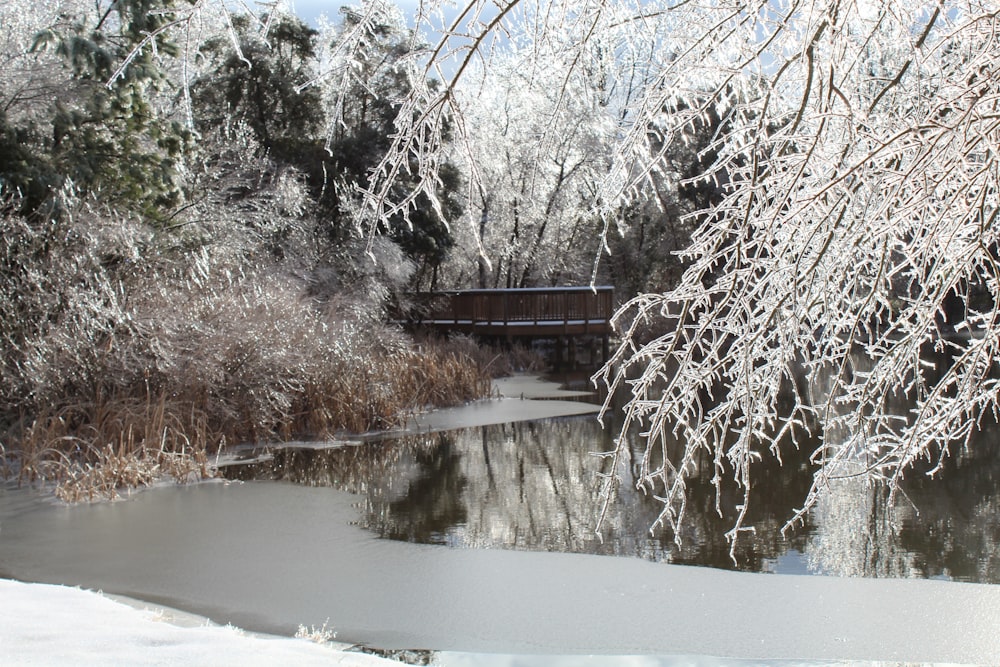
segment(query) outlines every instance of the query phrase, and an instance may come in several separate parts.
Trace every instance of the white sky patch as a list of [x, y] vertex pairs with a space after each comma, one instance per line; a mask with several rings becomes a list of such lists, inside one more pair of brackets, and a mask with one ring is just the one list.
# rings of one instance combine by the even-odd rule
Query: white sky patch
[[856, 0], [856, 5], [859, 17], [863, 20], [871, 22], [877, 20], [880, 12], [885, 4], [880, 0]]
[[[360, 0], [287, 0], [294, 13], [307, 23], [311, 25], [316, 25], [318, 17], [325, 14], [328, 19], [335, 22], [339, 21], [341, 7], [360, 4]], [[411, 26], [419, 6], [419, 0], [396, 0], [392, 3], [400, 8]]]

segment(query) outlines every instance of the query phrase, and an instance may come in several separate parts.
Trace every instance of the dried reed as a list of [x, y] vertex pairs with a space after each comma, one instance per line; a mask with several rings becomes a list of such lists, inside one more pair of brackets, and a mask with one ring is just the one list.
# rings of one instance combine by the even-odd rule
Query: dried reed
[[[0, 215], [0, 373], [0, 474], [20, 482], [54, 484], [60, 497], [72, 501], [114, 497], [120, 490], [167, 477], [183, 481], [212, 475], [211, 457], [224, 443], [268, 441], [387, 429], [429, 404], [450, 405], [482, 396], [490, 391], [487, 368], [468, 345], [417, 343], [380, 321], [389, 278], [364, 267], [332, 268], [325, 258], [309, 254], [311, 233], [299, 214], [289, 214], [265, 191], [256, 203], [235, 216], [229, 207], [190, 213], [199, 222], [174, 235], [157, 234], [138, 220], [106, 210], [98, 201], [66, 201], [73, 214], [45, 224], [12, 215]], [[288, 233], [285, 260], [275, 260], [270, 245], [276, 225]], [[352, 275], [350, 289], [337, 276]], [[399, 261], [383, 261], [375, 266], [397, 266]]]
[[[491, 378], [463, 352], [425, 343], [420, 349], [405, 347], [352, 365], [342, 358], [331, 373], [301, 381], [294, 378], [271, 377], [272, 387], [243, 387], [247, 400], [241, 404], [233, 387], [191, 384], [183, 391], [166, 392], [144, 400], [122, 397], [81, 403], [38, 414], [20, 433], [13, 432], [13, 447], [0, 447], [4, 468], [21, 483], [53, 482], [58, 496], [69, 503], [115, 498], [122, 489], [144, 486], [164, 478], [184, 482], [212, 476], [211, 455], [226, 442], [328, 436], [334, 433], [382, 430], [400, 425], [410, 413], [430, 406], [456, 405], [488, 394]], [[282, 395], [263, 408], [252, 394], [266, 390]], [[244, 371], [250, 372], [254, 361], [244, 360]]]

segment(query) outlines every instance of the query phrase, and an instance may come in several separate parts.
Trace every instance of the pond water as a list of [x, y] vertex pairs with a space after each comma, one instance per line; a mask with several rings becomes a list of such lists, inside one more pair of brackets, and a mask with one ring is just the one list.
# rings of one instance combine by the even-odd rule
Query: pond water
[[[938, 578], [967, 582], [1000, 584], [1000, 426], [988, 424], [968, 446], [950, 459], [942, 475], [931, 480], [917, 470], [905, 482], [903, 500], [890, 509], [886, 491], [867, 487], [861, 479], [838, 480], [802, 525], [782, 531], [808, 493], [811, 481], [808, 445], [785, 452], [781, 465], [769, 459], [757, 464], [749, 518], [756, 531], [738, 542], [734, 560], [724, 533], [732, 526], [743, 492], [725, 485], [718, 515], [709, 457], [698, 462], [699, 473], [690, 485], [686, 521], [679, 541], [667, 530], [649, 531], [663, 506], [652, 495], [636, 490], [635, 479], [625, 480], [599, 527], [601, 461], [595, 454], [609, 450], [618, 429], [613, 424], [603, 427], [593, 415], [593, 394], [552, 390], [553, 386], [515, 378], [501, 383], [501, 394], [551, 399], [496, 402], [436, 414], [417, 425], [434, 432], [336, 447], [297, 446], [251, 450], [246, 463], [235, 459], [221, 469], [227, 479], [283, 481], [312, 487], [325, 486], [359, 495], [357, 524], [384, 539], [467, 548], [492, 548], [637, 557], [653, 561], [760, 572], [849, 576]], [[547, 411], [564, 416], [437, 430], [455, 424], [511, 420], [522, 414], [544, 415]], [[632, 438], [636, 462], [640, 439]], [[583, 402], [566, 403], [570, 395]]]
[[[810, 480], [807, 461], [786, 459], [783, 467], [762, 464], [752, 508], [755, 534], [739, 546], [734, 564], [723, 536], [733, 517], [717, 515], [707, 479], [693, 485], [687, 525], [678, 545], [670, 534], [648, 533], [660, 504], [626, 484], [597, 532], [599, 451], [609, 449], [611, 433], [594, 420], [594, 406], [550, 387], [511, 383], [501, 386], [508, 399], [422, 417], [407, 437], [246, 449], [222, 462], [226, 482], [154, 489], [115, 503], [65, 507], [32, 490], [0, 489], [0, 576], [93, 588], [172, 606], [254, 630], [291, 634], [300, 624], [335, 627], [341, 640], [380, 647], [505, 654], [711, 655], [748, 659], [825, 660], [834, 659], [987, 662], [1000, 653], [1000, 586], [1000, 535], [1000, 431], [990, 428], [953, 460], [942, 479], [929, 481], [912, 474], [906, 489], [908, 503], [889, 513], [884, 495], [847, 481], [833, 490], [802, 527], [782, 536], [781, 527], [804, 497]], [[524, 414], [557, 416], [522, 423], [509, 420]], [[864, 576], [850, 579], [800, 574]], [[723, 508], [737, 501], [724, 494]]]
[[595, 452], [609, 450], [611, 434], [592, 417], [579, 416], [477, 427], [332, 449], [293, 448], [276, 450], [263, 462], [224, 467], [226, 478], [244, 480], [277, 480], [314, 487], [327, 486], [359, 495], [357, 524], [382, 538], [466, 548], [491, 548], [639, 557], [647, 560], [774, 573], [941, 578], [967, 582], [1000, 583], [1000, 454], [995, 427], [984, 434], [984, 441], [952, 461], [942, 478], [933, 481], [913, 474], [904, 489], [906, 499], [891, 512], [884, 492], [865, 488], [862, 480], [839, 481], [805, 524], [783, 534], [781, 529], [807, 494], [811, 480], [806, 459], [784, 461], [784, 466], [760, 464], [758, 485], [751, 499], [751, 521], [756, 533], [738, 542], [735, 563], [724, 535], [734, 520], [732, 509], [742, 498], [734, 487], [723, 501], [723, 517], [717, 514], [709, 460], [703, 462], [701, 477], [692, 485], [685, 526], [679, 545], [669, 531], [649, 532], [662, 504], [626, 482], [597, 531], [601, 500]]

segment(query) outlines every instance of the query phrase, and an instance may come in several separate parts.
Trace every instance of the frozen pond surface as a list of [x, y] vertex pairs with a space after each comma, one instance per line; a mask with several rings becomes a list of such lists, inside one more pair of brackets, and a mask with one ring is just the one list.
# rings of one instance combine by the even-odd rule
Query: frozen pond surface
[[[620, 659], [617, 664], [678, 664], [655, 656], [711, 656], [772, 661], [864, 660], [993, 664], [1000, 655], [1000, 586], [895, 577], [940, 576], [992, 582], [996, 564], [991, 534], [997, 526], [995, 464], [973, 459], [911, 528], [884, 530], [879, 499], [847, 487], [818, 513], [810, 530], [788, 542], [775, 536], [796, 488], [771, 489], [760, 502], [753, 569], [862, 575], [886, 579], [747, 573], [669, 563], [728, 563], [726, 546], [711, 538], [726, 521], [697, 515], [680, 551], [669, 538], [643, 536], [653, 506], [631, 496], [614, 512], [603, 542], [594, 533], [593, 452], [603, 448], [589, 416], [534, 423], [481, 426], [404, 442], [276, 451], [249, 458], [263, 462], [232, 468], [270, 481], [222, 482], [150, 490], [116, 503], [66, 507], [22, 490], [0, 490], [0, 577], [84, 586], [182, 609], [255, 631], [291, 634], [301, 625], [334, 627], [338, 640], [380, 647], [435, 650], [440, 664], [478, 664], [486, 653], [498, 654], [495, 664], [514, 664], [502, 655], [649, 655], [648, 662]], [[520, 410], [550, 408], [563, 415], [594, 408], [551, 389], [517, 382], [504, 388], [507, 399], [427, 417], [418, 430], [432, 431], [462, 422], [471, 411], [505, 420]], [[519, 399], [535, 391], [555, 399], [536, 403]], [[520, 664], [549, 664], [550, 658], [523, 659]], [[918, 485], [910, 493], [927, 508]], [[929, 538], [918, 542], [907, 531]]]
[[271, 483], [217, 483], [144, 492], [123, 502], [79, 507], [40, 506], [1, 520], [0, 559], [6, 575], [25, 580], [76, 584], [181, 608], [254, 630], [291, 635], [299, 624], [336, 627], [339, 640], [370, 643], [385, 648], [429, 648], [448, 651], [513, 653], [684, 654], [776, 659], [840, 659], [992, 663], [1000, 653], [1000, 587], [924, 580], [881, 580], [738, 573], [600, 556], [451, 548], [383, 540], [355, 526], [357, 497], [333, 489]]

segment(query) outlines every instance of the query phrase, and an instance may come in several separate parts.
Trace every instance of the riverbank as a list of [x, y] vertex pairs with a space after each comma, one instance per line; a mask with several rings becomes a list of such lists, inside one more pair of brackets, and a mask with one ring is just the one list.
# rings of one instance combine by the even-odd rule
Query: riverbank
[[[0, 649], [6, 666], [45, 664], [50, 667], [102, 667], [111, 661], [117, 664], [198, 667], [295, 665], [299, 667], [399, 667], [400, 662], [353, 650], [350, 646], [334, 642], [318, 644], [306, 639], [249, 633], [233, 626], [218, 626], [202, 617], [125, 598], [110, 598], [102, 594], [71, 587], [17, 582], [0, 578]], [[757, 661], [699, 656], [522, 655], [438, 652], [416, 652], [429, 658], [433, 664], [445, 667], [693, 667], [752, 667], [760, 665]], [[769, 663], [793, 667], [830, 667], [839, 663], [824, 661], [780, 661]]]
[[402, 428], [410, 415], [431, 409], [465, 404], [490, 394], [492, 374], [502, 364], [468, 339], [416, 341], [396, 331], [371, 325], [363, 329], [300, 335], [304, 342], [295, 348], [295, 359], [272, 358], [262, 353], [278, 345], [261, 346], [239, 363], [240, 372], [199, 370], [192, 378], [180, 373], [156, 383], [149, 381], [128, 387], [97, 387], [92, 395], [73, 395], [16, 415], [0, 415], [0, 481], [11, 478], [21, 484], [51, 486], [59, 499], [71, 503], [108, 500], [167, 478], [182, 483], [213, 477], [216, 455], [233, 443], [287, 441], [297, 438], [320, 440], [335, 438], [344, 433], [361, 433]]
[[[279, 482], [218, 482], [165, 487], [119, 502], [67, 507], [48, 499], [32, 499], [26, 489], [0, 491], [0, 564], [3, 575], [23, 580], [80, 585], [185, 610], [255, 631], [290, 637], [299, 625], [334, 628], [340, 639], [391, 649], [432, 648], [433, 663], [449, 667], [583, 665], [642, 666], [784, 664], [871, 664], [875, 661], [923, 664], [990, 664], [1000, 651], [1000, 586], [936, 581], [754, 574], [582, 554], [460, 548], [383, 539], [358, 524], [360, 496], [332, 488]], [[26, 662], [50, 664], [46, 650], [60, 648], [58, 628], [74, 624], [39, 606], [33, 624], [21, 625], [29, 640]], [[557, 407], [564, 401], [522, 401], [534, 393], [570, 398], [547, 384], [515, 378], [498, 392], [507, 398], [482, 402], [507, 412], [512, 406]], [[99, 662], [120, 661], [116, 643], [104, 643]], [[489, 444], [489, 461], [499, 466], [502, 450]], [[465, 467], [457, 478], [473, 483]], [[0, 653], [7, 643], [0, 629]], [[159, 646], [155, 637], [143, 645]]]

